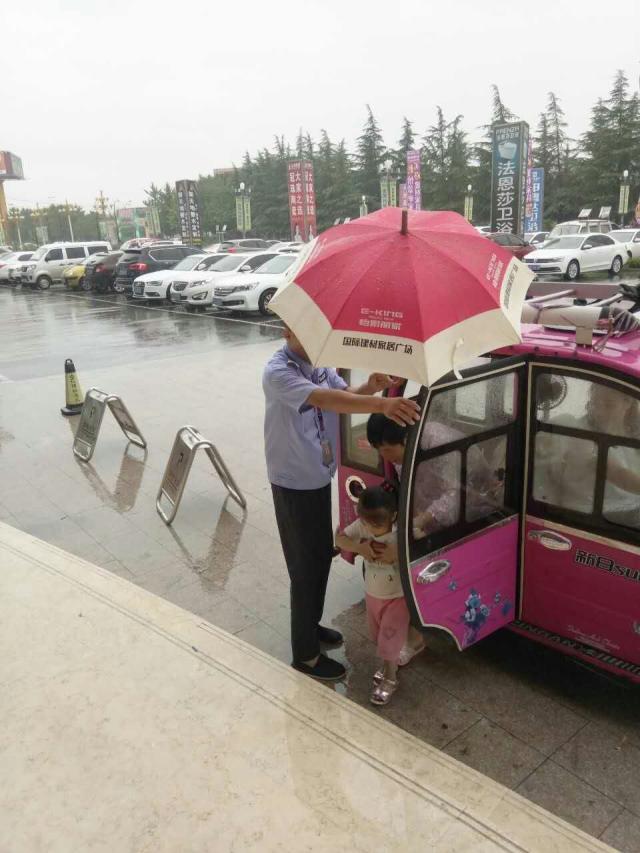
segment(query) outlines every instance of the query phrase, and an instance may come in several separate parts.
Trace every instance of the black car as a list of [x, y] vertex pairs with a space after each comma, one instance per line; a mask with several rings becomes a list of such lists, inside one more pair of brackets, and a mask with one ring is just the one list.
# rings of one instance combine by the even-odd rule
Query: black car
[[112, 288], [116, 272], [116, 266], [119, 260], [124, 254], [121, 250], [93, 256], [87, 260], [85, 267], [84, 280], [84, 289], [89, 290], [93, 290], [99, 293], [104, 293], [108, 291]]
[[116, 292], [131, 295], [133, 280], [141, 275], [155, 271], [171, 269], [181, 260], [189, 255], [203, 252], [200, 248], [182, 245], [151, 245], [126, 250], [116, 264], [116, 274], [113, 288]]

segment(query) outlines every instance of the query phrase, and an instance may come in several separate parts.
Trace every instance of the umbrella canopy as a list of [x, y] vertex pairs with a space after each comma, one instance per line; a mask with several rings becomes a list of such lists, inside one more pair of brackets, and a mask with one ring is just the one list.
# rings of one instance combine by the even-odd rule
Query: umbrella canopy
[[360, 219], [329, 229], [317, 238], [294, 268], [288, 282], [271, 301], [270, 308], [281, 317], [297, 336], [313, 364], [363, 368], [409, 378], [428, 385], [471, 359], [498, 347], [518, 343], [522, 305], [533, 274], [509, 252], [478, 233], [461, 215], [451, 212], [404, 211], [388, 207]]

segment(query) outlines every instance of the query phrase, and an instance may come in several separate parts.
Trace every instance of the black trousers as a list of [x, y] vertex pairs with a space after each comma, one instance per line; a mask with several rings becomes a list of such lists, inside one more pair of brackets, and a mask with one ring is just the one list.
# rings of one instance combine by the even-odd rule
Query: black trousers
[[313, 659], [320, 651], [317, 631], [323, 612], [326, 589], [333, 555], [333, 540], [330, 485], [317, 490], [298, 490], [271, 485], [280, 538], [290, 579], [291, 623], [291, 640], [294, 663]]

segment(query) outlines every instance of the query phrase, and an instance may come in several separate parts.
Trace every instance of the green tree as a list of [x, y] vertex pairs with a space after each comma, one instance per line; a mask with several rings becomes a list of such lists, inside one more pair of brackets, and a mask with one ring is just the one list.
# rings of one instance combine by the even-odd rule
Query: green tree
[[581, 158], [579, 164], [579, 188], [586, 202], [595, 208], [604, 205], [611, 205], [616, 212], [620, 179], [624, 170], [629, 170], [632, 187], [631, 198], [637, 197], [640, 169], [640, 102], [637, 91], [630, 95], [628, 80], [623, 71], [618, 70], [608, 99], [598, 99], [592, 110], [590, 127], [581, 140]]
[[461, 126], [462, 116], [458, 115], [452, 121], [447, 121], [441, 107], [437, 106], [437, 122], [430, 127], [424, 137], [423, 158], [423, 193], [426, 207], [430, 209], [443, 209], [462, 210], [464, 205], [464, 197], [470, 173], [469, 162], [469, 147], [466, 140], [466, 134]]
[[386, 156], [386, 150], [380, 128], [372, 112], [370, 105], [367, 105], [367, 118], [361, 134], [357, 141], [355, 160], [357, 168], [355, 173], [356, 187], [359, 193], [366, 196], [370, 211], [380, 208], [380, 168]]

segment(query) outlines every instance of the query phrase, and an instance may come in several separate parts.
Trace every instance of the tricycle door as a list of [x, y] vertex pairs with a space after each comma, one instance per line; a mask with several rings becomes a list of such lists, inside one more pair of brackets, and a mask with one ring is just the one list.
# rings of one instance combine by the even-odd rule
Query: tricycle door
[[615, 666], [625, 661], [640, 665], [640, 390], [636, 380], [594, 369], [575, 369], [541, 363], [531, 365], [531, 394], [525, 521], [521, 619], [525, 630], [535, 626], [556, 637], [566, 638], [576, 651]]
[[461, 650], [514, 620], [523, 464], [523, 415], [525, 408], [526, 369], [522, 359], [503, 359], [469, 372], [460, 380], [442, 382], [421, 394], [422, 420], [412, 434], [403, 465], [399, 527], [399, 559], [406, 596], [415, 626], [440, 628], [450, 633]]

